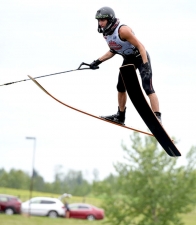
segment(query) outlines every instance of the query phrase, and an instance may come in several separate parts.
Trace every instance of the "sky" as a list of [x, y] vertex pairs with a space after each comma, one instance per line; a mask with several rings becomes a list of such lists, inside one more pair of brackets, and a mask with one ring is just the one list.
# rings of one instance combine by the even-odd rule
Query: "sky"
[[[195, 133], [196, 125], [195, 111], [196, 93], [195, 85], [196, 81], [195, 63], [196, 49], [196, 13], [196, 2], [192, 0], [155, 1], [112, 0], [99, 1], [83, 0], [28, 0], [0, 0], [0, 84], [26, 79], [28, 74], [34, 77], [68, 70], [77, 69], [81, 62], [90, 63], [100, 57], [108, 51], [108, 47], [101, 34], [97, 33], [97, 22], [95, 18], [96, 11], [103, 6], [112, 7], [121, 22], [131, 27], [138, 38], [150, 54], [153, 72], [153, 85], [159, 99], [163, 123], [167, 133], [178, 141], [177, 146], [182, 155], [178, 160], [179, 165], [186, 163], [186, 154], [196, 143]], [[123, 159], [124, 153], [121, 146], [122, 142], [131, 147], [130, 137], [133, 133], [127, 130], [76, 112], [58, 103], [44, 93], [31, 81], [19, 83], [0, 87], [0, 167], [9, 170], [13, 168], [23, 170], [31, 174], [34, 141], [26, 139], [26, 137], [36, 137], [35, 160], [35, 168], [46, 181], [52, 181], [57, 167], [61, 164], [64, 173], [71, 169], [78, 171], [82, 170], [86, 179], [92, 180], [94, 169], [99, 170], [99, 180], [114, 172], [113, 164]], [[101, 64], [99, 70], [88, 70], [72, 72], [49, 77], [37, 80], [42, 86], [58, 99], [67, 104], [98, 116], [116, 114], [118, 105], [116, 87], [119, 69], [122, 63], [122, 57], [118, 55]], [[128, 99], [127, 104], [126, 125], [146, 131], [146, 126]]]

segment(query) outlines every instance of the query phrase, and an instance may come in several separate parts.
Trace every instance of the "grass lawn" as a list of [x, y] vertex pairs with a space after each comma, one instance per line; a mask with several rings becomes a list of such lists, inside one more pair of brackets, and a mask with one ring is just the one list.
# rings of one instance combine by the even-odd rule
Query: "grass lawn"
[[183, 220], [183, 221], [185, 224], [186, 225], [196, 225], [196, 209], [190, 213], [187, 214], [182, 216]]
[[0, 214], [0, 225], [89, 225], [102, 225], [104, 220], [96, 221], [91, 221], [74, 219], [58, 218], [54, 219], [46, 217], [32, 217], [34, 216], [29, 217], [18, 215], [14, 215], [10, 216], [8, 215]]
[[[0, 214], [0, 225], [91, 225], [102, 225], [104, 224], [104, 220], [95, 221], [91, 221], [74, 219], [58, 218], [54, 219], [46, 217], [37, 217], [33, 216], [29, 217], [21, 215], [13, 215], [11, 216], [3, 214]], [[196, 225], [196, 210], [195, 210], [192, 212], [182, 216], [184, 224], [187, 225]]]
[[[95, 225], [103, 225], [105, 220], [95, 221], [80, 220], [74, 219], [69, 219], [61, 218], [53, 219], [46, 217], [35, 217], [31, 216], [30, 218], [22, 215], [17, 215], [9, 216], [4, 214], [0, 214], [0, 225], [65, 225], [86, 225], [90, 224]], [[27, 190], [22, 190], [12, 189], [0, 187], [0, 193], [15, 195], [19, 197], [23, 201], [27, 200], [29, 197], [29, 191]], [[87, 197], [81, 197], [73, 196], [73, 197], [69, 199], [69, 203], [76, 202], [84, 202], [95, 205], [96, 206], [101, 206], [102, 201], [101, 199], [85, 196]], [[196, 225], [196, 209], [193, 211], [185, 215], [182, 215], [182, 219], [185, 225]], [[38, 192], [33, 192], [33, 197], [38, 196], [58, 197], [59, 195], [55, 194]]]
[[[8, 188], [2, 187], [0, 187], [0, 193], [2, 194], [6, 194], [13, 195], [19, 197], [22, 202], [29, 200], [29, 190], [15, 189]], [[94, 205], [98, 207], [100, 207], [102, 202], [100, 199], [92, 197], [84, 196], [86, 197], [78, 196], [71, 196], [73, 197], [66, 200], [70, 203], [81, 202], [88, 203]], [[32, 193], [32, 197], [40, 197], [38, 196], [47, 197], [52, 197], [57, 198], [61, 195], [59, 194], [49, 193], [33, 191]], [[1, 225], [1, 222], [0, 224]]]

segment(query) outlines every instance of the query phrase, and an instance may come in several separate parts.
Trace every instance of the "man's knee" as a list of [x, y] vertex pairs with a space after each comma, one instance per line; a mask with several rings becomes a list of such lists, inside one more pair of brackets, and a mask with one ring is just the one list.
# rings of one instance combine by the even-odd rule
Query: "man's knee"
[[152, 86], [147, 85], [143, 85], [143, 88], [146, 94], [149, 95], [155, 93], [155, 92]]
[[125, 85], [121, 85], [117, 84], [117, 91], [121, 93], [124, 92], [126, 92], [126, 90], [124, 86]]
[[142, 85], [144, 90], [147, 95], [149, 95], [155, 93], [152, 83], [152, 79], [151, 78], [149, 79], [143, 79], [142, 81]]
[[146, 89], [145, 92], [148, 96], [151, 94], [155, 93], [155, 91], [154, 90]]

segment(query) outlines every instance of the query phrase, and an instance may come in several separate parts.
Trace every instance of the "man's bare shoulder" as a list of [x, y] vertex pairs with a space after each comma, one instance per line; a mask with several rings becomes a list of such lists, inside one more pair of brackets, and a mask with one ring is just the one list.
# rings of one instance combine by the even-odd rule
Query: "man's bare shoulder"
[[126, 25], [122, 25], [119, 30], [119, 32], [132, 32], [133, 33], [132, 29], [130, 27]]
[[129, 26], [124, 25], [120, 27], [119, 32], [120, 36], [124, 39], [128, 38], [127, 37], [127, 36], [134, 35], [133, 31], [132, 30]]

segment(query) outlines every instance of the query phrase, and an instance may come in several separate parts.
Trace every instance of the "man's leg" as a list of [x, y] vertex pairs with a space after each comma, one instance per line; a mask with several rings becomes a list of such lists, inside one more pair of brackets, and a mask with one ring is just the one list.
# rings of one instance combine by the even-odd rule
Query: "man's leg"
[[122, 125], [124, 125], [125, 120], [126, 106], [125, 108], [127, 97], [127, 96], [126, 92], [118, 92], [118, 104], [119, 104], [117, 113], [113, 115], [105, 116], [101, 116], [101, 118], [103, 118], [107, 120], [109, 120], [113, 122], [118, 123]]
[[152, 110], [155, 114], [161, 123], [161, 114], [159, 110], [159, 103], [158, 98], [154, 90], [152, 83], [152, 72], [150, 58], [148, 53], [147, 52], [148, 62], [149, 70], [146, 70], [142, 65], [144, 64], [140, 64], [138, 67], [138, 69], [139, 69], [142, 81], [142, 84], [143, 88], [150, 100], [150, 102]]
[[[148, 96], [150, 100], [151, 107], [154, 113], [155, 112], [159, 112], [159, 103], [158, 98], [156, 94], [157, 93], [153, 93], [149, 95]], [[126, 92], [118, 92], [118, 102], [120, 111], [123, 112], [125, 109], [127, 99], [127, 95]]]
[[162, 123], [161, 116], [161, 114], [159, 110], [159, 102], [156, 94], [154, 93], [150, 94], [147, 96], [149, 97], [152, 110], [155, 114], [161, 123]]
[[113, 122], [118, 123], [122, 125], [124, 125], [125, 120], [126, 106], [125, 108], [127, 97], [126, 91], [120, 72], [119, 74], [117, 86], [118, 96], [118, 109], [117, 113], [112, 115], [106, 116], [101, 116], [101, 118], [103, 118], [107, 120], [109, 120]]
[[150, 100], [151, 107], [154, 113], [155, 112], [159, 112], [159, 102], [156, 94], [154, 93], [150, 94], [148, 96]]
[[119, 108], [121, 112], [124, 112], [126, 104], [127, 96], [126, 92], [118, 92], [118, 100]]

